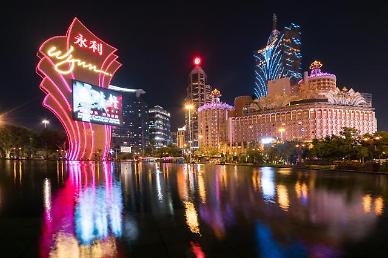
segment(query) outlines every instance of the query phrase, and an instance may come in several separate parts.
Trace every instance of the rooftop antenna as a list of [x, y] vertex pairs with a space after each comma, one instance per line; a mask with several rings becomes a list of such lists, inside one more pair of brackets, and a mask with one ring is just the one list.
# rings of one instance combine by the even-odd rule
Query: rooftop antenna
[[277, 26], [277, 17], [275, 13], [273, 13], [273, 31], [275, 31]]

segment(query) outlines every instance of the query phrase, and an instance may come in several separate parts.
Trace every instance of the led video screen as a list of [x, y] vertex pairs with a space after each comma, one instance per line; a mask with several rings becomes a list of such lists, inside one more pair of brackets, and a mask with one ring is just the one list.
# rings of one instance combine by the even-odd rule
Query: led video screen
[[122, 95], [118, 92], [92, 85], [81, 81], [73, 80], [73, 118], [80, 121], [100, 124], [113, 125], [120, 125], [122, 120]]

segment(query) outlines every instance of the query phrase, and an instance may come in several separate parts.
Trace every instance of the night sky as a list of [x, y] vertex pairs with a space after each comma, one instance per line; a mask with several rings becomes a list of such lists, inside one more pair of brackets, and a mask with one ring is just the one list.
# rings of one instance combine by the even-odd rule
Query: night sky
[[197, 54], [203, 57], [203, 68], [208, 76], [208, 82], [214, 87], [220, 89], [223, 95], [222, 99], [232, 104], [235, 96], [244, 95], [251, 95], [254, 82], [254, 67], [253, 50], [264, 47], [271, 31], [272, 23], [272, 12], [278, 15], [278, 28], [280, 29], [292, 22], [299, 24], [302, 29], [302, 39], [303, 69], [305, 70], [314, 59], [320, 60], [324, 65], [323, 70], [336, 74], [339, 86], [351, 87], [358, 91], [372, 93], [377, 115], [379, 130], [388, 130], [388, 117], [384, 114], [388, 107], [388, 21], [387, 17], [388, 9], [384, 6], [370, 2], [357, 6], [354, 1], [340, 4], [317, 0], [314, 6], [312, 0], [304, 3], [272, 1], [256, 1], [250, 4], [239, 1], [229, 4], [225, 1], [211, 4], [197, 1], [181, 1], [176, 4], [159, 3], [155, 4], [112, 4], [106, 0], [104, 4], [93, 1], [82, 1], [82, 4], [66, 1], [56, 7], [54, 1], [32, 6], [3, 7], [0, 15], [2, 36], [1, 45], [1, 75], [0, 113], [8, 112], [6, 118], [9, 122], [39, 129], [41, 118], [49, 118], [52, 122], [56, 121], [55, 117], [40, 105], [44, 95], [38, 86], [41, 79], [35, 72], [35, 67], [38, 61], [36, 54], [38, 48], [43, 41], [54, 35], [64, 35], [73, 18], [77, 17], [93, 32], [104, 41], [118, 48], [119, 61], [123, 64], [112, 81], [113, 85], [131, 88], [142, 88], [147, 92], [146, 99], [149, 105], [161, 105], [172, 113], [172, 129], [183, 125], [183, 101], [186, 93], [187, 77], [192, 67], [192, 57]]

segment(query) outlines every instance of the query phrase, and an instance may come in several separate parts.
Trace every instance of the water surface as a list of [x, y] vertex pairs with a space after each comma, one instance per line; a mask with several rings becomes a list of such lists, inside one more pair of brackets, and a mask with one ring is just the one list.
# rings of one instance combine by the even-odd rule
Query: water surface
[[118, 163], [56, 162], [0, 161], [0, 237], [1, 257], [206, 257], [261, 257], [265, 258], [300, 257], [385, 257], [388, 252], [388, 219], [387, 212], [388, 176], [381, 175], [251, 167], [244, 166], [191, 165], [144, 163]]

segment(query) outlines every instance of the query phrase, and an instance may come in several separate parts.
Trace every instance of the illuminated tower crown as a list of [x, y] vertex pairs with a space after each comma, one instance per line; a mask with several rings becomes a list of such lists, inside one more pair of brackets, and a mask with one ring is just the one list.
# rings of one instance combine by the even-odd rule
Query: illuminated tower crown
[[321, 62], [317, 60], [316, 60], [312, 63], [311, 63], [310, 67], [309, 67], [311, 71], [311, 74], [321, 74], [321, 70], [322, 66], [323, 66]]
[[318, 92], [322, 94], [327, 92], [331, 90], [335, 90], [336, 88], [336, 76], [333, 74], [322, 72], [321, 68], [323, 67], [323, 66], [321, 62], [317, 60], [316, 60], [310, 64], [310, 74], [308, 78], [308, 83], [309, 81], [310, 88], [316, 89]]
[[220, 102], [221, 93], [218, 89], [214, 89], [211, 93], [212, 97], [212, 103], [216, 103]]
[[267, 44], [265, 47], [255, 51], [254, 56], [256, 64], [255, 65], [255, 76], [254, 95], [258, 98], [268, 95], [267, 87], [268, 81], [287, 77], [291, 79], [291, 81], [296, 82], [302, 78], [301, 67], [301, 35], [300, 26], [292, 23], [281, 31], [277, 31], [277, 18], [275, 14], [273, 16], [273, 24], [272, 31], [268, 39]]

